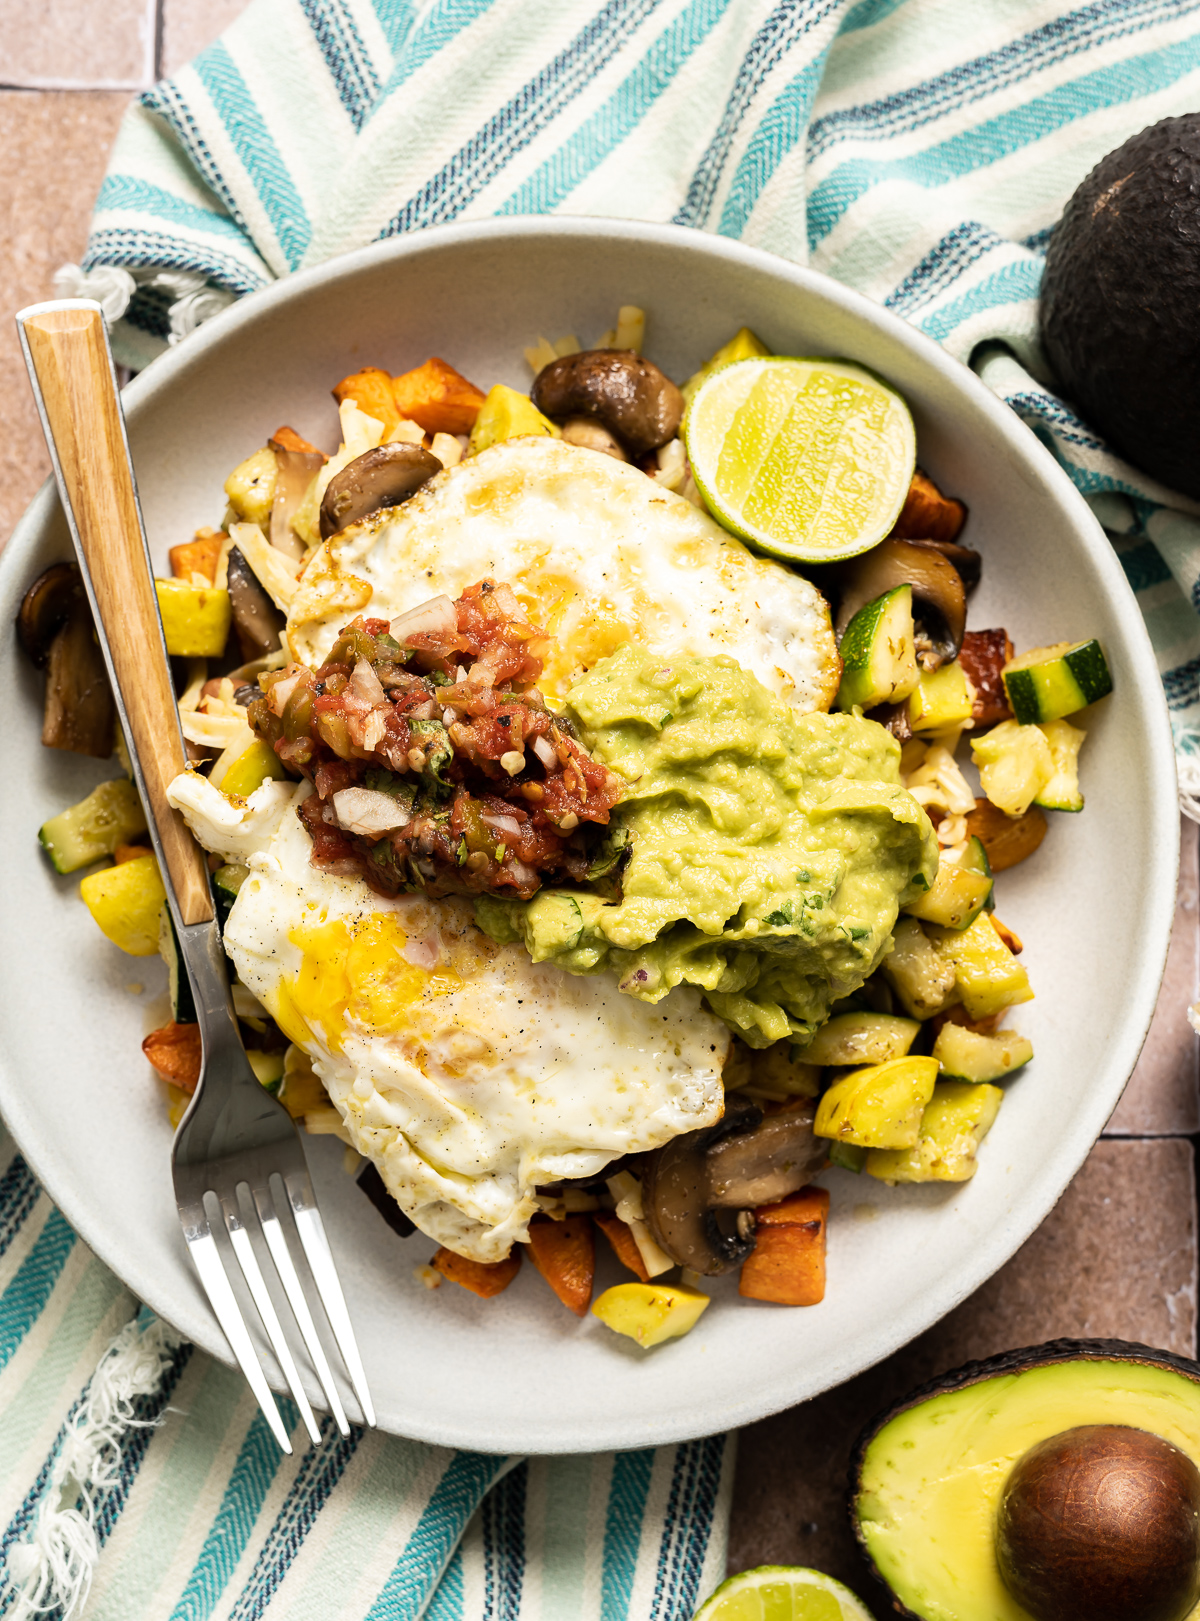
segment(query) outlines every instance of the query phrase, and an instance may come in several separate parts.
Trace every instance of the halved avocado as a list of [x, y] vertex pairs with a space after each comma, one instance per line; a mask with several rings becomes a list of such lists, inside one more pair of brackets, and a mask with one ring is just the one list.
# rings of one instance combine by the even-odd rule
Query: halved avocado
[[[897, 1613], [921, 1621], [1035, 1621], [1006, 1588], [996, 1559], [996, 1525], [1005, 1487], [1017, 1463], [1038, 1443], [1085, 1425], [1125, 1426], [1159, 1436], [1200, 1465], [1200, 1363], [1134, 1343], [1112, 1340], [1060, 1340], [971, 1363], [933, 1380], [879, 1416], [862, 1432], [852, 1457], [850, 1508], [854, 1531], [870, 1563], [891, 1594]], [[1186, 1614], [1186, 1621], [1200, 1621], [1199, 1603]]]

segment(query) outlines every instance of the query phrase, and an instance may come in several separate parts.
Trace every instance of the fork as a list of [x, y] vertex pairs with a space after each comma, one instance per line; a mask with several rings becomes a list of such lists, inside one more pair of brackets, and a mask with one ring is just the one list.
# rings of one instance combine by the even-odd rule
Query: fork
[[190, 980], [202, 1041], [202, 1076], [172, 1144], [173, 1180], [184, 1237], [217, 1320], [282, 1450], [291, 1454], [291, 1443], [233, 1285], [222, 1230], [312, 1443], [322, 1436], [258, 1256], [263, 1246], [339, 1432], [350, 1433], [345, 1409], [293, 1257], [294, 1233], [365, 1424], [374, 1425], [375, 1416], [346, 1304], [318, 1209], [297, 1128], [285, 1108], [259, 1084], [246, 1058], [232, 1006], [226, 965], [203, 853], [165, 797], [169, 782], [185, 768], [185, 753], [113, 364], [101, 308], [91, 300], [60, 300], [29, 306], [16, 318], [63, 509], [72, 536], [168, 900], [182, 961]]

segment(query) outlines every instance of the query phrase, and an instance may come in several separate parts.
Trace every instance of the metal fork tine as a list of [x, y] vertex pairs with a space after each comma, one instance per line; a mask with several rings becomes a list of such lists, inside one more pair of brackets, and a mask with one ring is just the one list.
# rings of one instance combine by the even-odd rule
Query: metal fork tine
[[375, 1427], [376, 1420], [363, 1366], [330, 1248], [310, 1184], [307, 1176], [293, 1179], [300, 1185], [299, 1194], [285, 1183], [299, 1234], [334, 1337], [344, 1361], [365, 1422], [368, 1426]]
[[271, 1344], [313, 1444], [321, 1444], [321, 1435], [284, 1334], [240, 1213], [221, 1200], [227, 1230], [236, 1256]]
[[349, 1424], [329, 1364], [322, 1347], [272, 1199], [268, 1191], [256, 1189], [254, 1195], [264, 1234], [304, 1341], [324, 1392], [332, 1415], [342, 1436], [349, 1434]]
[[213, 1310], [260, 1407], [283, 1451], [290, 1455], [293, 1449], [272, 1394], [264, 1376], [248, 1332], [227, 1277], [214, 1239], [205, 1216], [202, 1232], [195, 1223], [185, 1234], [191, 1254]]

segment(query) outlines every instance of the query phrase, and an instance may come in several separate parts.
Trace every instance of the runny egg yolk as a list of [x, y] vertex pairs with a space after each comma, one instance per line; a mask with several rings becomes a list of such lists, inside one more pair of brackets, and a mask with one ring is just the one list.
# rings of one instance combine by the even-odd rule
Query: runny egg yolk
[[409, 1009], [422, 997], [445, 995], [463, 986], [460, 976], [444, 963], [431, 972], [409, 961], [404, 954], [408, 939], [395, 914], [373, 913], [361, 918], [305, 921], [289, 931], [289, 939], [304, 955], [294, 980], [281, 980], [275, 990], [273, 1015], [288, 1038], [300, 1046], [318, 1037], [333, 1051], [341, 1051], [348, 1025], [365, 1034], [393, 1035], [404, 1027]]

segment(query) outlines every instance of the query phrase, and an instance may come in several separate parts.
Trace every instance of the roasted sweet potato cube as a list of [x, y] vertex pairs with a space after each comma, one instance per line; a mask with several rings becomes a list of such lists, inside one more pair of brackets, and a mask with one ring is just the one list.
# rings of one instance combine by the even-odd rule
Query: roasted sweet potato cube
[[1021, 817], [1011, 817], [984, 798], [976, 798], [975, 809], [966, 815], [967, 836], [978, 836], [985, 848], [993, 873], [998, 873], [1018, 864], [1036, 851], [1045, 836], [1047, 826], [1045, 814], [1039, 807], [1033, 806]]
[[187, 579], [193, 574], [202, 574], [211, 586], [214, 581], [220, 551], [227, 537], [222, 531], [205, 527], [197, 530], [192, 541], [168, 549], [173, 577]]
[[428, 434], [440, 433], [461, 434], [470, 432], [484, 400], [484, 394], [443, 360], [433, 357], [417, 368], [392, 379], [392, 393], [399, 417], [415, 421]]
[[816, 1305], [824, 1298], [826, 1269], [825, 1256], [829, 1194], [825, 1189], [809, 1186], [781, 1201], [755, 1210], [756, 1247], [742, 1267], [738, 1291], [742, 1296], [784, 1305], [803, 1306]]
[[201, 1042], [199, 1026], [195, 1024], [180, 1024], [172, 1022], [148, 1035], [141, 1044], [144, 1054], [159, 1075], [189, 1094], [194, 1092], [200, 1078], [201, 1064]]
[[967, 508], [962, 501], [945, 496], [925, 473], [918, 468], [914, 473], [907, 497], [892, 532], [892, 537], [900, 539], [925, 539], [946, 542], [955, 541], [967, 517]]
[[593, 1214], [593, 1220], [608, 1240], [619, 1262], [638, 1277], [641, 1282], [650, 1282], [650, 1277], [632, 1232], [628, 1225], [613, 1212], [598, 1211]]
[[1002, 678], [1002, 670], [1013, 655], [1013, 645], [1004, 629], [988, 629], [965, 633], [958, 659], [977, 694], [971, 714], [977, 730], [1013, 718]]
[[445, 1277], [483, 1298], [490, 1298], [500, 1293], [509, 1286], [517, 1274], [521, 1261], [520, 1246], [514, 1246], [510, 1254], [505, 1260], [494, 1263], [482, 1263], [461, 1256], [443, 1247], [438, 1250], [430, 1264]]
[[529, 1227], [529, 1258], [562, 1302], [579, 1317], [585, 1314], [591, 1298], [595, 1269], [595, 1240], [590, 1216], [576, 1215], [557, 1221], [547, 1217], [534, 1218]]
[[368, 367], [345, 378], [334, 387], [332, 393], [339, 405], [349, 398], [367, 415], [383, 423], [385, 442], [398, 425], [404, 413], [398, 410], [393, 394], [392, 379], [389, 373], [379, 368]]
[[290, 427], [285, 425], [275, 431], [268, 443], [272, 450], [315, 455], [321, 456], [323, 462], [327, 459], [324, 454]]

